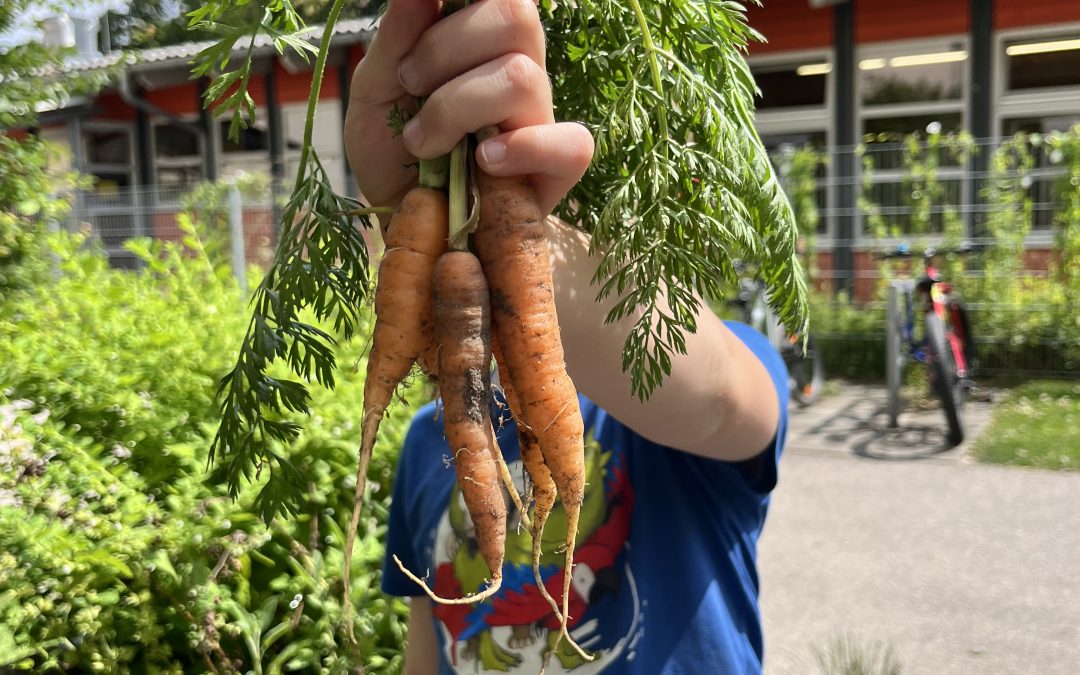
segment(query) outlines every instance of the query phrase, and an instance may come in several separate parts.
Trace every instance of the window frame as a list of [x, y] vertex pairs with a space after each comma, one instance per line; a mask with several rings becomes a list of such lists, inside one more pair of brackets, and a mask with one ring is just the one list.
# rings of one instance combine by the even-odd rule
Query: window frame
[[[966, 129], [969, 118], [971, 75], [968, 64], [971, 57], [970, 36], [966, 34], [953, 34], [930, 38], [858, 44], [855, 50], [855, 80], [853, 84], [856, 133], [860, 146], [865, 140], [865, 120], [941, 113], [960, 114], [960, 129]], [[859, 65], [864, 60], [963, 50], [967, 55], [961, 62], [961, 95], [958, 99], [886, 104], [866, 104], [863, 100], [863, 79]], [[933, 242], [940, 240], [942, 235], [935, 234], [917, 235], [902, 235], [898, 238], [888, 237], [877, 239], [866, 233], [866, 219], [861, 209], [856, 209], [853, 246], [857, 250], [862, 250], [868, 244], [890, 247], [917, 237]], [[960, 211], [964, 226], [964, 237], [970, 236], [973, 201], [967, 166], [938, 168], [938, 179], [962, 179]], [[894, 183], [902, 180], [903, 170], [876, 169], [873, 176], [873, 183]], [[855, 182], [858, 192], [862, 192], [863, 176], [862, 160], [855, 157]]]
[[[993, 109], [991, 118], [996, 139], [1004, 141], [1003, 125], [1006, 119], [1049, 117], [1059, 115], [1080, 115], [1080, 87], [1072, 86], [1011, 91], [1007, 88], [1008, 80], [1008, 57], [1005, 51], [1008, 44], [1015, 41], [1052, 39], [1073, 37], [1080, 38], [1080, 21], [1047, 26], [1025, 27], [996, 31], [994, 35], [993, 70]], [[1035, 248], [1045, 248], [1053, 245], [1055, 236], [1053, 228], [1041, 229], [1032, 228], [1025, 239], [1025, 246]], [[1046, 171], [1042, 170], [1038, 172], [1045, 177]]]
[[1080, 21], [1061, 25], [1019, 28], [995, 32], [994, 40], [994, 108], [992, 119], [996, 135], [1002, 135], [1002, 125], [1005, 118], [1028, 117], [1040, 117], [1080, 113], [1080, 86], [1031, 89], [1012, 91], [1007, 89], [1007, 77], [1008, 57], [1005, 52], [1008, 43], [1019, 40], [1046, 39], [1070, 36], [1080, 38]]
[[[165, 190], [176, 193], [177, 200], [180, 194], [188, 191], [187, 187], [178, 187], [174, 185], [163, 186], [160, 181], [160, 169], [197, 169], [201, 180], [206, 180], [204, 161], [204, 157], [206, 153], [206, 144], [203, 134], [196, 134], [196, 154], [171, 157], [159, 157], [157, 153], [158, 145], [158, 127], [170, 124], [174, 121], [159, 115], [153, 115], [150, 120], [150, 141], [153, 160], [150, 172], [153, 185], [159, 198], [165, 197]], [[194, 114], [176, 116], [183, 122], [196, 125], [201, 123], [199, 116]]]
[[[131, 217], [131, 230], [124, 239], [145, 234], [145, 223], [140, 215], [144, 207], [144, 198], [141, 186], [137, 184], [136, 165], [136, 138], [135, 127], [132, 122], [119, 120], [83, 120], [78, 127], [78, 149], [76, 171], [93, 176], [100, 174], [127, 174], [128, 186], [121, 189], [115, 202], [102, 201], [96, 196], [97, 188], [93, 187], [79, 193], [72, 214], [74, 218], [84, 219], [91, 224], [111, 264], [123, 260], [138, 266], [135, 256], [123, 248], [106, 244], [97, 218], [122, 217]], [[91, 134], [98, 132], [123, 132], [128, 138], [128, 155], [126, 163], [107, 163], [91, 161], [89, 142]]]
[[835, 220], [831, 216], [837, 202], [835, 174], [836, 162], [831, 159], [835, 138], [834, 52], [830, 49], [814, 49], [771, 53], [747, 57], [747, 63], [751, 70], [756, 68], [786, 66], [796, 67], [808, 64], [825, 63], [831, 66], [830, 71], [825, 74], [825, 94], [823, 106], [797, 106], [771, 109], [755, 110], [755, 129], [760, 137], [775, 135], [807, 133], [825, 133], [825, 151], [831, 156], [826, 166], [826, 204], [821, 216], [825, 222], [825, 231], [815, 237], [815, 248], [823, 252], [833, 249], [835, 236]]

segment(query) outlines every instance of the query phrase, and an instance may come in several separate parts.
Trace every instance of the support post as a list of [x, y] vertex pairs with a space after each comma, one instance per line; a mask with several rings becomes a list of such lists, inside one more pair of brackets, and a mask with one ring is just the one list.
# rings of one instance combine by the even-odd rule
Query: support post
[[898, 420], [900, 409], [901, 360], [899, 350], [900, 340], [899, 289], [896, 283], [891, 283], [887, 290], [886, 327], [886, 345], [885, 356], [886, 360], [888, 428], [893, 429], [898, 428]]
[[137, 201], [139, 207], [136, 211], [138, 234], [145, 237], [152, 236], [153, 230], [153, 212], [156, 205], [154, 190], [154, 148], [151, 142], [151, 127], [149, 115], [144, 109], [136, 108], [136, 139], [138, 191], [141, 202]]
[[244, 297], [249, 293], [246, 280], [246, 263], [242, 200], [237, 185], [232, 185], [229, 190], [228, 202], [229, 206], [229, 225], [231, 249], [232, 270]]
[[856, 143], [855, 90], [854, 0], [834, 6], [834, 52], [833, 78], [835, 114], [835, 156], [833, 164], [838, 184], [836, 199], [837, 209], [833, 266], [835, 282], [834, 289], [838, 293], [851, 290], [854, 273], [853, 247], [855, 236], [856, 211], [855, 168], [854, 147]]
[[976, 151], [968, 162], [971, 177], [969, 182], [971, 214], [966, 220], [969, 236], [978, 238], [986, 235], [985, 215], [980, 208], [984, 202], [982, 192], [989, 167], [989, 155], [993, 150], [988, 140], [997, 135], [992, 127], [992, 98], [993, 22], [994, 0], [970, 0], [970, 88], [968, 117], [970, 130], [977, 144]]
[[280, 238], [281, 228], [282, 209], [279, 203], [280, 192], [286, 178], [285, 147], [283, 118], [278, 93], [278, 85], [276, 71], [276, 64], [272, 63], [265, 76], [266, 103], [268, 115], [269, 146], [271, 170], [271, 205], [273, 216], [272, 228], [273, 238], [273, 245], [276, 246]]
[[204, 103], [204, 95], [207, 88], [206, 78], [199, 79], [196, 105], [200, 112], [200, 124], [202, 131], [202, 139], [204, 144], [203, 153], [203, 178], [208, 181], [216, 181], [219, 174], [219, 157], [217, 135], [213, 127], [215, 120], [213, 114]]

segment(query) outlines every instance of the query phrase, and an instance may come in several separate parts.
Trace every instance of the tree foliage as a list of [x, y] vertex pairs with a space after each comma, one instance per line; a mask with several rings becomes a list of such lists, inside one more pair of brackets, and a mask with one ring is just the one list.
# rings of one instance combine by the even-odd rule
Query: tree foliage
[[66, 215], [70, 204], [62, 197], [65, 192], [80, 183], [75, 174], [54, 167], [60, 163], [64, 152], [61, 148], [31, 136], [19, 139], [0, 135], [0, 296], [41, 281], [48, 275], [49, 262], [44, 243], [45, 234], [50, 224], [58, 221]]
[[[32, 126], [41, 111], [60, 107], [73, 96], [84, 95], [96, 91], [108, 80], [110, 73], [107, 69], [93, 72], [70, 71], [64, 68], [64, 60], [73, 53], [69, 50], [50, 48], [36, 41], [0, 50], [0, 129]], [[0, 32], [10, 28], [16, 18], [34, 3], [30, 0], [6, 0], [0, 4]]]
[[[215, 37], [213, 32], [204, 28], [188, 26], [190, 14], [203, 7], [206, 3], [200, 0], [131, 0], [127, 13], [111, 12], [108, 17], [111, 46], [115, 49], [158, 47], [192, 41], [209, 40]], [[326, 0], [294, 0], [291, 4], [302, 19], [309, 24], [320, 24], [325, 22], [331, 3]], [[357, 18], [363, 16], [371, 0], [348, 0], [342, 12], [343, 18]], [[259, 2], [236, 2], [230, 10], [236, 16], [252, 18], [252, 12], [260, 12], [264, 9]]]

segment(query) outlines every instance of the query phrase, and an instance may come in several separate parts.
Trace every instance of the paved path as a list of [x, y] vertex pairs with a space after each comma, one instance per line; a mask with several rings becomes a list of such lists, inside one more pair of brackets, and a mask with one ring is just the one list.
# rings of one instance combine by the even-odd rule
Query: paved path
[[[975, 464], [965, 458], [964, 448], [940, 454], [940, 434], [918, 416], [907, 419], [919, 433], [886, 432], [873, 412], [885, 402], [870, 390], [847, 389], [844, 394], [793, 416], [793, 436], [781, 467], [781, 480], [761, 543], [762, 604], [766, 631], [766, 673], [817, 673], [813, 650], [825, 648], [835, 638], [846, 635], [861, 646], [891, 646], [905, 673], [956, 674], [997, 673], [1080, 674], [1080, 475]], [[983, 425], [988, 417], [983, 410], [972, 422]], [[911, 461], [882, 461], [874, 457], [905, 458]], [[940, 426], [940, 410], [931, 419]], [[904, 445], [903, 439], [924, 441]]]

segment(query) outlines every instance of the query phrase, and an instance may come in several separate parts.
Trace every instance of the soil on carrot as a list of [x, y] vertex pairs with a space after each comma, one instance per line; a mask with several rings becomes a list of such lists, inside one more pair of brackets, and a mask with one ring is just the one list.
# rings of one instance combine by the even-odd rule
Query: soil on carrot
[[488, 414], [488, 394], [489, 388], [485, 377], [478, 369], [468, 368], [465, 374], [465, 386], [462, 391], [462, 395], [466, 414], [471, 421], [478, 423], [482, 422]]

